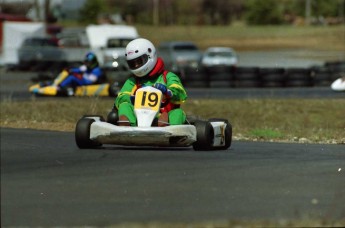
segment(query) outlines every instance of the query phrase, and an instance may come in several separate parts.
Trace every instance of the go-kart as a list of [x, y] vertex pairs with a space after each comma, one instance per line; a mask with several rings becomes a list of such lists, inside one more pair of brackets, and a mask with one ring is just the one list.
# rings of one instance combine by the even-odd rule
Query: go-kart
[[191, 146], [197, 151], [224, 150], [228, 149], [231, 145], [232, 137], [232, 127], [228, 120], [219, 118], [215, 118], [207, 120], [196, 119], [192, 120], [188, 120], [188, 116], [185, 124], [179, 125], [172, 125], [161, 127], [156, 126], [157, 114], [160, 109], [162, 98], [162, 92], [156, 88], [150, 87], [144, 87], [137, 90], [134, 101], [134, 108], [137, 119], [137, 126], [118, 126], [117, 123], [118, 118], [116, 110], [112, 110], [108, 115], [106, 120], [101, 115], [85, 115], [77, 122], [75, 130], [75, 138], [77, 146], [81, 149], [94, 148], [107, 144], [130, 146], [148, 146], [171, 147], [187, 147]]
[[[68, 70], [63, 70], [52, 82], [51, 80], [45, 81], [41, 81], [29, 87], [29, 92], [35, 95], [40, 96], [112, 96], [112, 97], [116, 96], [119, 90], [119, 86], [116, 82], [112, 84], [106, 81], [105, 75], [98, 80], [95, 84], [64, 88], [58, 88], [58, 86], [69, 74]], [[77, 77], [82, 75], [76, 75]]]
[[335, 80], [331, 85], [331, 89], [334, 91], [345, 91], [345, 76], [341, 77]]

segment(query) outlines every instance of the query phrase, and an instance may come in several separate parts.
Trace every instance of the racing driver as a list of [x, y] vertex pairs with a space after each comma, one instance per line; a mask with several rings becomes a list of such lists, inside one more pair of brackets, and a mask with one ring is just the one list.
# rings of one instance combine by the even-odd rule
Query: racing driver
[[78, 86], [95, 84], [103, 75], [102, 69], [99, 67], [99, 63], [96, 55], [92, 52], [89, 52], [85, 55], [84, 64], [79, 67], [69, 69], [69, 76], [64, 80], [60, 83], [59, 87], [61, 88], [65, 88], [71, 86], [73, 87]]
[[146, 86], [152, 86], [161, 91], [163, 95], [163, 100], [158, 118], [158, 123], [157, 125], [161, 127], [169, 125], [179, 125], [184, 123], [186, 119], [186, 115], [180, 106], [187, 99], [187, 95], [179, 77], [175, 74], [164, 69], [164, 63], [162, 59], [157, 56], [156, 47], [148, 40], [141, 37], [130, 42], [127, 46], [125, 55], [129, 68], [133, 75], [127, 79], [120, 91], [115, 101], [115, 106], [118, 110], [118, 125], [123, 126], [136, 126], [137, 122], [134, 110], [133, 99], [137, 89]]

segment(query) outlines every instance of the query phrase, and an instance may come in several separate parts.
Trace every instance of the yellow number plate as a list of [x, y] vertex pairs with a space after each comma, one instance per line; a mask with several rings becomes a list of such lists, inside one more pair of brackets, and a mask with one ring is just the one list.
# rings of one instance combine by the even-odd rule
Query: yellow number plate
[[154, 91], [143, 90], [139, 90], [136, 92], [135, 99], [135, 103], [134, 105], [135, 109], [149, 109], [154, 111], [158, 111], [160, 107], [162, 97], [162, 93], [161, 93]]

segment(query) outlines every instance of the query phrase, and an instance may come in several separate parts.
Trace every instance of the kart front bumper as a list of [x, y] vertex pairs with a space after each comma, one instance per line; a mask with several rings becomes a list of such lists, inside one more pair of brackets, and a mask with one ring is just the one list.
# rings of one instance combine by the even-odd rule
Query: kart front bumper
[[196, 140], [196, 128], [192, 125], [179, 125], [163, 127], [130, 127], [118, 126], [105, 122], [97, 121], [92, 123], [90, 129], [90, 139], [98, 142], [102, 144], [114, 144], [118, 145], [141, 146], [179, 146], [186, 147], [192, 145]]

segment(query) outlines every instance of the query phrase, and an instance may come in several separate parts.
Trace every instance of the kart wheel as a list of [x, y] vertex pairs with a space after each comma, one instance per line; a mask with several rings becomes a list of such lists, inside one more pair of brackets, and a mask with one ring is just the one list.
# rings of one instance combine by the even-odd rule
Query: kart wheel
[[119, 118], [117, 109], [113, 109], [108, 113], [106, 122], [110, 123], [114, 125], [117, 125], [118, 123]]
[[199, 121], [196, 121], [194, 125], [196, 128], [197, 137], [197, 141], [193, 143], [193, 149], [196, 151], [207, 151], [212, 149], [213, 141], [214, 137], [214, 133], [213, 128], [210, 122], [198, 120]]
[[68, 87], [70, 88], [64, 87], [66, 88], [60, 88], [57, 92], [56, 96], [62, 97], [66, 97], [70, 96], [69, 93], [69, 91], [73, 91], [73, 88]]
[[75, 138], [77, 146], [81, 149], [94, 148], [102, 145], [102, 144], [95, 142], [90, 139], [90, 128], [92, 123], [96, 121], [95, 120], [90, 118], [81, 118], [77, 123], [75, 131]]
[[198, 116], [194, 115], [187, 115], [186, 118], [185, 124], [189, 124], [194, 125], [196, 121], [200, 120], [202, 119]]
[[221, 147], [217, 147], [217, 149], [224, 150], [228, 149], [231, 145], [232, 141], [232, 126], [227, 119], [217, 118], [212, 118], [208, 120], [211, 122], [219, 122], [217, 121], [225, 122], [227, 126], [226, 125], [225, 132], [225, 145]]
[[118, 93], [118, 91], [120, 91], [119, 83], [115, 82], [109, 85], [108, 93], [110, 97], [117, 97]]
[[83, 118], [95, 119], [95, 122], [97, 118], [99, 120], [97, 121], [105, 122], [105, 120], [103, 116], [101, 115], [83, 115], [82, 119]]

